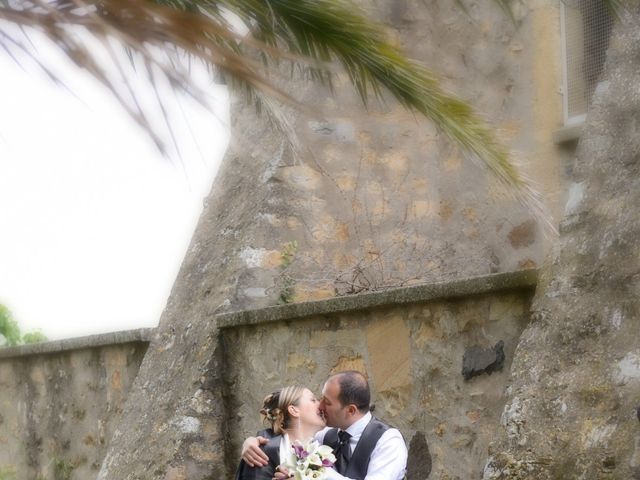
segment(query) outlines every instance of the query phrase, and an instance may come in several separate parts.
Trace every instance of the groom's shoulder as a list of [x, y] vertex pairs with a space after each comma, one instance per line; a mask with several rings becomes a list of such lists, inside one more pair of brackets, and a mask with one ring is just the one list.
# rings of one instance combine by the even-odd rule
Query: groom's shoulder
[[372, 417], [372, 422], [378, 423], [376, 424], [382, 431], [382, 435], [386, 438], [391, 438], [396, 437], [402, 439], [404, 442], [404, 437], [398, 428], [387, 422], [376, 417]]
[[395, 427], [391, 424], [375, 416], [371, 416], [371, 422], [372, 426], [375, 426], [384, 430], [395, 429]]

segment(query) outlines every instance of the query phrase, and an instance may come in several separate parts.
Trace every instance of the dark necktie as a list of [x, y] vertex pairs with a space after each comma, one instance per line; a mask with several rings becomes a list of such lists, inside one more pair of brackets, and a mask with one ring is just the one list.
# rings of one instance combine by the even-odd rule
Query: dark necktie
[[339, 442], [336, 451], [336, 469], [339, 473], [344, 475], [346, 471], [351, 455], [349, 440], [351, 437], [351, 435], [345, 431], [338, 431]]

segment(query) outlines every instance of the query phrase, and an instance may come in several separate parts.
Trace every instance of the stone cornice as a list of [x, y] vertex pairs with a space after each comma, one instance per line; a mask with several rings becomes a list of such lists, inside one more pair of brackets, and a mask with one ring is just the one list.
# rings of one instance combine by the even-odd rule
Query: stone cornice
[[60, 352], [80, 349], [100, 347], [118, 344], [135, 343], [148, 343], [151, 339], [154, 328], [139, 329], [106, 333], [81, 337], [50, 341], [18, 346], [0, 348], [0, 359], [6, 358], [58, 353]]
[[317, 301], [282, 305], [253, 310], [240, 311], [217, 315], [217, 323], [220, 328], [228, 328], [286, 320], [290, 320], [317, 315], [343, 313], [393, 305], [407, 304], [484, 294], [493, 292], [524, 289], [534, 291], [537, 284], [538, 269], [527, 269], [517, 271], [473, 277], [459, 280], [418, 285], [368, 293], [338, 297]]
[[[407, 304], [477, 295], [500, 291], [519, 290], [529, 290], [534, 291], [537, 284], [537, 268], [468, 278], [459, 280], [397, 288], [374, 292], [332, 298], [318, 301], [297, 303], [222, 314], [216, 316], [218, 327], [229, 328], [322, 315], [350, 312], [394, 305]], [[147, 328], [101, 334], [12, 347], [0, 348], [0, 359], [16, 357], [59, 353], [66, 351], [130, 343], [149, 343], [155, 328]]]

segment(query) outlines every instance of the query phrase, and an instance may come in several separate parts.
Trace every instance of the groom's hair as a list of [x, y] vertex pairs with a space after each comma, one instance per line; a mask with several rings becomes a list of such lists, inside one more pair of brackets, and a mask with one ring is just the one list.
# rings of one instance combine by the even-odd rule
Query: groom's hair
[[330, 379], [334, 379], [340, 387], [338, 399], [343, 406], [354, 404], [360, 412], [365, 413], [370, 410], [370, 402], [371, 398], [370, 391], [367, 379], [361, 372], [355, 371], [343, 371], [330, 376]]

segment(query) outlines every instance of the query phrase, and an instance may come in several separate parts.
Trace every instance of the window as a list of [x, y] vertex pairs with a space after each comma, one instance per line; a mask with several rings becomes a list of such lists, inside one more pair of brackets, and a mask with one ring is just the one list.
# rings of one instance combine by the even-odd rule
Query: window
[[561, 7], [561, 15], [564, 67], [564, 122], [566, 126], [576, 125], [583, 122], [590, 105], [591, 99], [603, 69], [614, 18], [604, 0], [562, 0]]

